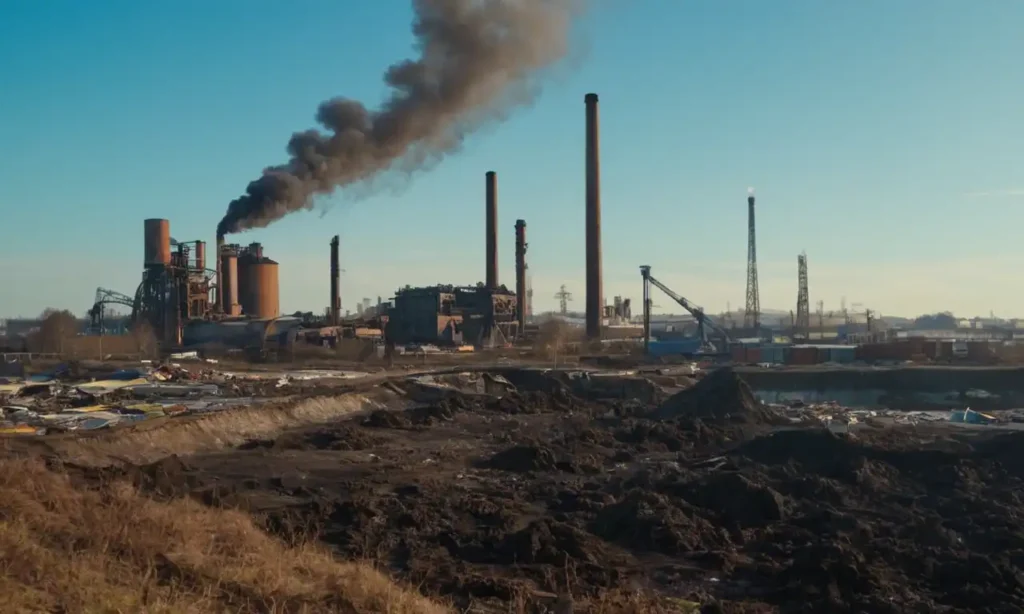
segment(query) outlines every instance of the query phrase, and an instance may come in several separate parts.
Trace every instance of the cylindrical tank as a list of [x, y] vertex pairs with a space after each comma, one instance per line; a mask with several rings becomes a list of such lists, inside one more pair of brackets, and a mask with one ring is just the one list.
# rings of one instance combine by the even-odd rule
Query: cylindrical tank
[[238, 269], [239, 283], [239, 298], [243, 314], [255, 318], [275, 318], [280, 315], [278, 273], [278, 263], [265, 257], [259, 260], [247, 259], [239, 263]]
[[169, 221], [165, 219], [145, 219], [144, 224], [144, 266], [160, 265], [167, 266], [171, 263], [171, 255]]
[[221, 270], [221, 302], [222, 310], [225, 315], [239, 315], [238, 272], [238, 257], [233, 253], [223, 253], [220, 258]]

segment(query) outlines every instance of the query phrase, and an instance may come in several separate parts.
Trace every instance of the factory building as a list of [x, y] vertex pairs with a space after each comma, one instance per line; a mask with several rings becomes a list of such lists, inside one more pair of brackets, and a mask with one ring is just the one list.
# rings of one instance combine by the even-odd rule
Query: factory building
[[444, 285], [416, 288], [404, 288], [396, 292], [392, 306], [387, 313], [386, 337], [394, 344], [434, 344], [448, 346], [469, 344], [484, 347], [508, 344], [517, 336], [516, 294], [503, 287], [489, 288], [482, 284], [478, 286], [460, 286]]
[[173, 251], [169, 221], [164, 219], [146, 219], [144, 223], [144, 263], [143, 278], [135, 294], [132, 311], [132, 322], [147, 322], [164, 344], [177, 345], [181, 343], [183, 328], [189, 320], [211, 316], [211, 272], [206, 269], [206, 244], [202, 241], [174, 242]]

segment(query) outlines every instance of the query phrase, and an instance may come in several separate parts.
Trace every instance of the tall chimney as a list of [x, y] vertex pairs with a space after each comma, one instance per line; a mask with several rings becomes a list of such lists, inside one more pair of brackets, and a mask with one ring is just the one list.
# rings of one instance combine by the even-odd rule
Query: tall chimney
[[600, 199], [599, 129], [598, 108], [598, 97], [596, 93], [590, 93], [585, 96], [586, 114], [586, 148], [585, 152], [586, 182], [586, 332], [588, 339], [596, 340], [601, 338], [603, 302], [601, 242]]
[[330, 312], [331, 324], [335, 326], [340, 325], [340, 308], [341, 304], [340, 293], [340, 273], [339, 250], [340, 238], [336, 234], [330, 241]]
[[493, 289], [498, 287], [498, 250], [497, 246], [498, 236], [497, 211], [497, 187], [496, 172], [488, 171], [485, 176], [486, 184], [486, 216], [485, 225], [486, 261], [485, 284], [487, 288]]
[[515, 252], [516, 256], [516, 305], [518, 321], [518, 334], [522, 335], [526, 325], [526, 300], [527, 296], [526, 281], [526, 268], [527, 270], [526, 257], [527, 246], [526, 237], [526, 222], [522, 219], [518, 219], [515, 224], [516, 234]]
[[218, 236], [216, 240], [215, 253], [214, 255], [216, 268], [216, 273], [215, 277], [216, 281], [215, 308], [215, 312], [220, 313], [226, 313], [224, 298], [223, 273], [222, 270], [222, 254], [224, 247], [224, 237]]
[[205, 254], [206, 250], [206, 243], [203, 241], [195, 241], [195, 256], [196, 269], [201, 270], [199, 271], [205, 270], [206, 258]]

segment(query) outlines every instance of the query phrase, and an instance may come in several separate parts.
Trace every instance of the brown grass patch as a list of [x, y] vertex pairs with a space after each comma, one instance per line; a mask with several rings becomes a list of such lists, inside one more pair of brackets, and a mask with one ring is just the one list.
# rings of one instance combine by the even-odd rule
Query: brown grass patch
[[409, 589], [399, 586], [367, 564], [337, 562], [326, 552], [311, 546], [289, 547], [259, 530], [245, 513], [208, 508], [187, 498], [165, 503], [146, 498], [125, 483], [107, 484], [97, 491], [75, 486], [67, 475], [49, 469], [39, 460], [0, 460], [0, 596], [1, 612], [143, 612], [180, 613], [257, 612], [274, 613], [371, 612], [440, 614], [449, 610]]

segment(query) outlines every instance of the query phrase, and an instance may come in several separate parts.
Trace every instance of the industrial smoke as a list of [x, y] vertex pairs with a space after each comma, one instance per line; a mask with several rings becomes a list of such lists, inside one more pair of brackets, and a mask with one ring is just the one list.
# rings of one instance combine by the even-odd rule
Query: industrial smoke
[[414, 0], [413, 32], [419, 57], [392, 65], [383, 76], [390, 92], [379, 109], [371, 111], [358, 101], [338, 98], [321, 103], [315, 118], [327, 131], [309, 130], [293, 134], [287, 146], [290, 161], [264, 170], [261, 176], [248, 184], [245, 194], [231, 202], [216, 231], [219, 236], [265, 226], [294, 211], [312, 208], [314, 197], [370, 179], [389, 171], [408, 173], [421, 170], [458, 149], [466, 135], [487, 122], [501, 120], [510, 107], [530, 102], [536, 93], [534, 75], [566, 54], [571, 20], [583, 3], [579, 0]]

